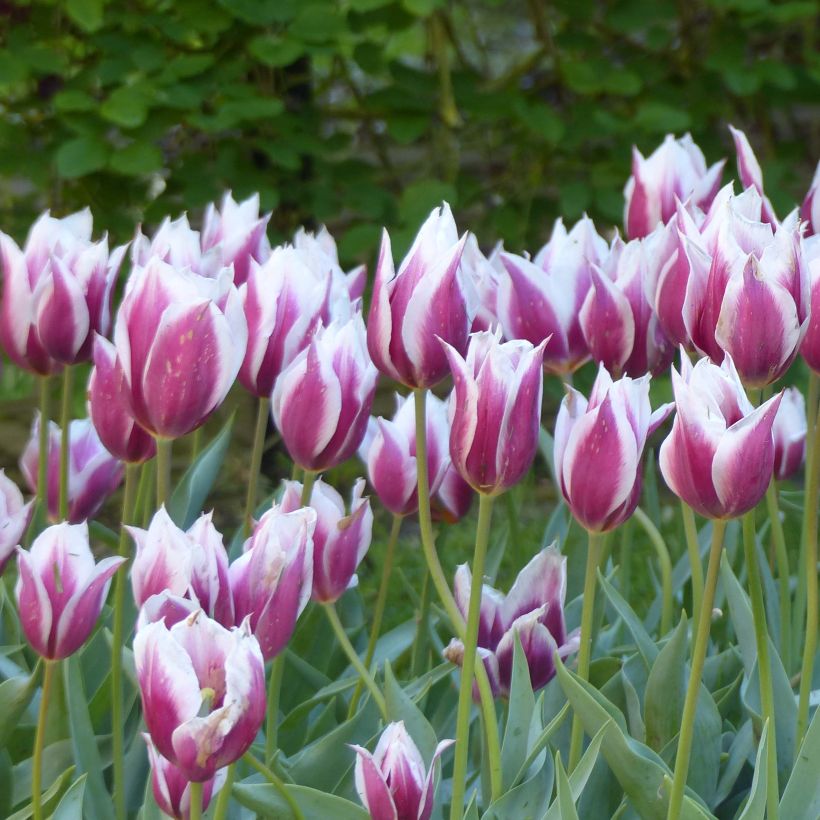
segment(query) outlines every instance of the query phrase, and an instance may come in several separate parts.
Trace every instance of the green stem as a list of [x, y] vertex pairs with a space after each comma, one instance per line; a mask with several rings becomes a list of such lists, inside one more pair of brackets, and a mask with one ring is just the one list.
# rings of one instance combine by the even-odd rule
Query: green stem
[[371, 694], [385, 723], [389, 721], [386, 703], [382, 694], [370, 673], [364, 665], [350, 642], [333, 603], [322, 604], [338, 641], [350, 662]]
[[202, 448], [202, 444], [204, 436], [204, 426], [197, 427], [191, 435], [191, 441], [190, 460], [192, 464], [197, 458]]
[[[815, 411], [815, 420], [807, 463], [811, 462], [804, 500], [803, 562], [802, 566], [805, 579], [805, 587], [806, 615], [798, 706], [798, 715], [796, 739], [796, 753], [800, 747], [808, 726], [810, 699], [812, 685], [814, 658], [817, 646], [818, 624], [820, 617], [818, 610], [818, 573], [817, 569], [818, 555], [818, 526], [817, 515], [818, 485], [820, 481], [820, 422]], [[818, 377], [812, 372], [811, 379], [813, 383]]]
[[[577, 674], [584, 681], [588, 681], [591, 656], [594, 640], [593, 629], [594, 602], [596, 590], [597, 573], [600, 561], [600, 553], [603, 534], [588, 531], [588, 547], [582, 603], [582, 614], [580, 632], [580, 643]], [[577, 712], [573, 717], [568, 765], [568, 772], [572, 772], [580, 760], [583, 741], [583, 727]]]
[[697, 528], [693, 509], [681, 499], [681, 510], [684, 526], [687, 549], [690, 565], [692, 592], [692, 635], [696, 636], [698, 629], [698, 621], [702, 607], [702, 603], [704, 591], [704, 579]]
[[769, 635], [755, 539], [755, 510], [744, 514], [742, 523], [744, 552], [753, 617], [758, 663], [760, 691], [764, 722], [768, 721], [767, 796], [767, 819], [777, 820], [779, 795], [777, 764], [774, 696], [769, 655]]
[[241, 759], [247, 763], [259, 773], [263, 775], [275, 788], [288, 804], [294, 817], [294, 820], [304, 820], [304, 815], [296, 802], [287, 789], [284, 783], [270, 768], [265, 765], [249, 752], [246, 752]]
[[489, 541], [493, 501], [493, 496], [479, 494], [479, 510], [472, 570], [472, 581], [470, 595], [456, 719], [456, 738], [452, 784], [453, 788], [450, 816], [451, 820], [461, 820], [463, 812], [467, 773], [470, 720], [474, 671], [476, 666], [477, 643], [480, 618], [480, 609], [487, 549]]
[[270, 402], [270, 398], [262, 397], [258, 399], [257, 415], [252, 448], [244, 518], [244, 533], [246, 538], [251, 534], [253, 516], [256, 507], [258, 482], [264, 448]]
[[[380, 584], [374, 611], [373, 621], [364, 660], [364, 667], [369, 670], [372, 663], [381, 629], [382, 622], [387, 600], [387, 596], [393, 564], [395, 549], [398, 539], [402, 521], [402, 516], [394, 514], [386, 548]], [[352, 717], [362, 693], [364, 684], [360, 678], [353, 693], [348, 712], [348, 720]]]
[[672, 627], [673, 607], [672, 578], [672, 565], [667, 546], [660, 532], [646, 513], [639, 506], [635, 511], [634, 516], [645, 532], [654, 547], [660, 568], [662, 585], [662, 610], [660, 626], [660, 636], [666, 635]]
[[156, 497], [157, 509], [168, 502], [170, 497], [171, 479], [171, 472], [172, 450], [173, 440], [171, 439], [156, 437], [157, 455], [156, 454], [157, 465], [157, 470], [156, 485], [157, 493]]
[[[418, 387], [414, 392], [417, 472], [419, 511], [419, 522], [423, 554], [436, 591], [457, 636], [464, 641], [466, 627], [443, 571], [437, 554], [431, 516], [426, 439], [426, 390]], [[476, 676], [484, 718], [491, 787], [491, 800], [498, 799], [502, 793], [501, 749], [494, 700], [484, 665], [480, 663], [476, 668]]]
[[679, 820], [682, 807], [694, 733], [694, 727], [697, 703], [709, 638], [712, 611], [726, 524], [724, 520], [714, 520], [713, 525], [712, 540], [709, 557], [704, 593], [698, 618], [696, 635], [692, 653], [692, 659], [683, 712], [668, 811], [667, 820]]
[[631, 568], [632, 538], [633, 526], [630, 518], [620, 528], [620, 571], [619, 575], [621, 591], [625, 600], [629, 601], [631, 593]]
[[422, 586], [416, 631], [411, 649], [410, 665], [411, 677], [416, 678], [422, 674], [422, 665], [427, 656], [430, 632], [430, 615], [431, 605], [430, 576], [429, 572], [425, 571]]
[[73, 386], [74, 367], [69, 365], [65, 367], [63, 374], [62, 396], [60, 421], [61, 435], [59, 486], [59, 519], [63, 521], [67, 520], [69, 507], [69, 470], [70, 448], [70, 428]]
[[300, 500], [301, 507], [309, 506], [311, 500], [313, 488], [318, 474], [317, 472], [305, 469], [303, 478], [301, 495]]
[[56, 665], [52, 660], [44, 659], [44, 673], [38, 719], [32, 763], [32, 802], [33, 820], [43, 820], [43, 812], [41, 799], [42, 791], [42, 760], [45, 741], [47, 715], [49, 703], [51, 699], [51, 692], [54, 670]]
[[791, 666], [791, 605], [789, 560], [783, 527], [779, 512], [778, 495], [776, 480], [773, 476], [766, 493], [766, 502], [775, 552], [780, 602], [780, 649], [784, 668], [788, 670]]
[[[122, 654], [124, 642], [124, 616], [125, 592], [127, 585], [127, 564], [123, 564], [117, 571], [114, 582], [111, 675], [112, 699], [112, 735], [113, 779], [114, 783], [113, 794], [117, 820], [126, 820], [125, 796], [123, 696], [122, 687]], [[131, 523], [134, 515], [139, 465], [127, 464], [125, 470], [125, 482], [118, 552], [120, 556], [128, 556], [128, 535], [124, 525]]]
[[202, 782], [190, 782], [190, 801], [189, 820], [201, 820], [202, 814], [203, 786]]
[[235, 764], [230, 764], [227, 768], [226, 778], [218, 795], [213, 815], [213, 820], [226, 820], [230, 801], [231, 790], [235, 776]]
[[285, 664], [285, 653], [283, 649], [272, 661], [268, 693], [268, 708], [266, 725], [265, 760], [271, 761], [276, 751], [278, 744], [278, 718], [281, 687]]
[[44, 513], [44, 518], [48, 517], [48, 464], [50, 405], [52, 377], [43, 375], [40, 379], [40, 415], [39, 438], [38, 469], [38, 498]]

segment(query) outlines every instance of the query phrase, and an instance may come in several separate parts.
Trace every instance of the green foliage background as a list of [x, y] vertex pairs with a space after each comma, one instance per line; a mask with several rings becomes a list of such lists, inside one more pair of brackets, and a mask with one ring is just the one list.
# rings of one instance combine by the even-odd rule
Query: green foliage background
[[711, 161], [732, 154], [727, 122], [746, 129], [763, 162], [768, 193], [782, 210], [803, 196], [820, 152], [820, 54], [816, 48], [818, 17], [815, 0], [613, 0], [448, 0], [1, 0], [0, 13], [0, 228], [21, 238], [35, 214], [45, 206], [64, 212], [90, 203], [99, 225], [126, 239], [138, 220], [154, 225], [164, 214], [198, 209], [230, 187], [240, 197], [259, 190], [265, 209], [274, 208], [273, 238], [286, 238], [298, 224], [326, 222], [341, 234], [344, 260], [371, 259], [383, 223], [409, 236], [425, 212], [442, 197], [455, 203], [460, 223], [475, 230], [485, 245], [502, 236], [510, 248], [533, 247], [545, 240], [551, 220], [560, 213], [573, 220], [585, 210], [604, 223], [619, 223], [632, 143], [651, 151], [667, 132], [691, 131]]

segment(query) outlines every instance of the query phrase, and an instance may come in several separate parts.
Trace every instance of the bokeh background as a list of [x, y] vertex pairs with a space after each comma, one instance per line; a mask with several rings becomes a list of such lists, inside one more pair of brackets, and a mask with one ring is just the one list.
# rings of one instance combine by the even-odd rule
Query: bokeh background
[[781, 214], [804, 195], [820, 152], [820, 62], [817, 0], [614, 0], [29, 0], [0, 0], [0, 228], [22, 240], [34, 215], [47, 206], [62, 214], [89, 203], [95, 214], [95, 232], [107, 228], [119, 242], [129, 238], [137, 221], [154, 227], [164, 215], [189, 211], [195, 223], [203, 206], [230, 187], [238, 198], [259, 190], [264, 210], [273, 209], [272, 240], [286, 239], [298, 225], [326, 223], [339, 236], [343, 262], [372, 261], [382, 224], [392, 227], [399, 250], [432, 206], [443, 198], [453, 203], [460, 227], [474, 230], [485, 247], [501, 237], [512, 250], [541, 246], [558, 214], [572, 221], [586, 210], [603, 229], [621, 222], [623, 185], [629, 173], [631, 145], [649, 153], [667, 133], [691, 131], [711, 162], [733, 154], [727, 122], [745, 129], [763, 165], [767, 192]]

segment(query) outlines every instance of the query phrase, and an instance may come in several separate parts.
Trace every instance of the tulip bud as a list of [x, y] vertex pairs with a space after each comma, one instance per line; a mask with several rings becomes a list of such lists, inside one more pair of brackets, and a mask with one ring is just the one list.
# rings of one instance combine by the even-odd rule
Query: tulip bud
[[589, 353], [580, 325], [579, 312], [590, 288], [590, 269], [593, 264], [601, 264], [608, 253], [607, 243], [598, 235], [592, 220], [584, 216], [568, 234], [561, 219], [556, 221], [549, 243], [540, 250], [532, 262], [529, 258], [501, 252], [500, 258], [507, 272], [501, 279], [498, 294], [498, 316], [507, 339], [524, 339], [536, 345], [547, 339], [551, 340], [544, 357], [544, 366], [548, 371], [563, 374], [572, 372], [587, 360]]
[[250, 627], [259, 642], [264, 659], [270, 660], [283, 649], [291, 637], [297, 620], [310, 598], [313, 580], [313, 536], [317, 523], [317, 514], [312, 508], [303, 508], [285, 514], [280, 507], [275, 506], [263, 515], [244, 547], [244, 553], [231, 564], [229, 573], [237, 620], [249, 618]]
[[807, 430], [807, 423], [805, 401], [801, 392], [796, 387], [787, 387], [783, 393], [783, 397], [773, 423], [774, 455], [774, 474], [777, 480], [785, 480], [794, 474], [803, 462]]
[[126, 528], [135, 542], [136, 552], [131, 569], [132, 590], [137, 608], [142, 607], [150, 598], [166, 591], [172, 595], [190, 598], [209, 616], [228, 628], [234, 624], [234, 611], [228, 574], [228, 558], [221, 536], [212, 523], [212, 513], [204, 514], [185, 532], [176, 526], [163, 505], [154, 515], [147, 530], [130, 526]]
[[123, 372], [116, 355], [116, 349], [108, 340], [98, 335], [95, 339], [93, 354], [94, 366], [88, 384], [88, 411], [90, 419], [105, 448], [114, 456], [128, 463], [139, 464], [152, 458], [156, 452], [155, 439], [139, 425], [131, 414]]
[[[370, 419], [367, 432], [359, 452], [367, 467], [369, 481], [384, 506], [394, 514], [404, 516], [416, 512], [418, 508], [415, 424], [415, 401], [412, 395], [403, 398], [396, 393], [396, 411], [392, 420], [382, 418]], [[431, 394], [427, 398], [426, 421], [426, 433], [429, 487], [431, 496], [437, 492], [450, 464], [448, 445], [449, 428], [445, 403]]]
[[729, 125], [729, 129], [734, 142], [737, 158], [737, 165], [739, 177], [744, 188], [754, 188], [762, 199], [762, 221], [776, 226], [778, 221], [771, 203], [764, 193], [762, 171], [760, 165], [744, 132]]
[[[176, 766], [159, 754], [148, 734], [143, 733], [142, 737], [147, 747], [150, 766], [152, 791], [156, 802], [162, 812], [176, 820], [186, 820], [190, 817], [191, 799], [190, 795], [191, 783]], [[222, 789], [227, 777], [227, 768], [217, 770], [213, 778], [203, 782], [202, 797], [202, 812], [207, 809], [212, 799]]]
[[[89, 419], [70, 421], [69, 432], [68, 486], [68, 520], [72, 523], [77, 523], [94, 517], [107, 499], [120, 485], [123, 475], [123, 464], [106, 450]], [[59, 497], [61, 430], [55, 423], [49, 421], [47, 468], [47, 506], [49, 518], [56, 521], [59, 516]], [[35, 419], [29, 441], [20, 459], [20, 467], [27, 484], [34, 494], [37, 490], [39, 455], [39, 431], [40, 419], [38, 414]]]
[[156, 437], [178, 438], [199, 427], [222, 402], [233, 383], [244, 357], [247, 341], [247, 327], [238, 293], [230, 280], [230, 272], [224, 269], [215, 279], [208, 279], [170, 266], [153, 257], [144, 268], [136, 269], [130, 279], [117, 318], [114, 339], [127, 387], [131, 409], [137, 422]]
[[25, 504], [23, 496], [15, 483], [5, 475], [5, 470], [0, 470], [0, 575], [1, 577], [7, 563], [19, 544], [29, 524], [33, 509], [33, 500]]
[[703, 153], [688, 134], [677, 140], [669, 133], [662, 144], [648, 157], [644, 158], [637, 148], [633, 146], [632, 173], [624, 188], [625, 204], [624, 222], [627, 236], [631, 239], [648, 235], [661, 223], [666, 223], [675, 213], [677, 200], [683, 201], [691, 200], [698, 208], [708, 208], [718, 191], [725, 159], [707, 168]]
[[271, 409], [275, 424], [293, 461], [305, 470], [322, 471], [342, 463], [355, 453], [365, 434], [378, 374], [367, 353], [364, 324], [360, 315], [356, 315], [344, 324], [334, 322], [317, 332], [306, 349], [300, 353], [276, 381], [271, 400]]
[[820, 162], [818, 162], [812, 182], [801, 207], [800, 215], [803, 222], [806, 226], [805, 235], [808, 236], [815, 235], [820, 233]]
[[429, 820], [433, 807], [436, 764], [440, 755], [454, 742], [450, 740], [441, 741], [436, 748], [427, 771], [422, 756], [406, 729], [403, 720], [386, 725], [373, 754], [357, 744], [350, 746], [357, 754], [354, 776], [356, 789], [363, 804], [373, 820], [394, 820], [400, 819]]
[[250, 632], [247, 621], [230, 631], [198, 612], [169, 628], [162, 622], [150, 623], [136, 634], [133, 649], [145, 723], [158, 752], [177, 767], [181, 777], [193, 782], [205, 782], [214, 777], [216, 771], [238, 760], [251, 745], [264, 720], [266, 707], [264, 662], [257, 641]]
[[443, 202], [441, 208], [433, 211], [419, 231], [409, 252], [395, 272], [389, 235], [384, 231], [376, 272], [371, 305], [367, 326], [367, 346], [374, 363], [381, 373], [412, 388], [432, 387], [447, 375], [447, 361], [436, 337], [440, 338], [462, 353], [466, 348], [472, 314], [467, 279], [459, 268], [466, 237], [458, 240], [457, 230], [449, 205]]
[[649, 401], [649, 375], [634, 379], [624, 377], [614, 382], [605, 368], [601, 365], [588, 401], [576, 390], [569, 388], [559, 410], [555, 430], [554, 463], [560, 489], [573, 515], [583, 527], [592, 532], [603, 532], [613, 529], [630, 517], [638, 504], [641, 487], [641, 459], [646, 440], [671, 412], [672, 404], [664, 405], [653, 413]]
[[535, 347], [521, 339], [501, 344], [499, 334], [481, 332], [471, 335], [466, 361], [452, 347], [444, 345], [454, 378], [454, 389], [450, 399], [451, 430], [450, 435], [450, 453], [453, 466], [476, 491], [490, 495], [498, 494], [518, 482], [528, 470], [534, 458], [538, 443], [543, 377], [542, 364], [545, 341]]
[[672, 368], [672, 382], [677, 412], [671, 432], [660, 447], [660, 468], [667, 485], [695, 511], [708, 518], [725, 519], [738, 517], [754, 508], [764, 495], [772, 476], [774, 461], [773, 423], [782, 397], [780, 393], [756, 409], [749, 402], [730, 356], [726, 356], [721, 366], [714, 365], [709, 359], [702, 359], [693, 367], [684, 354], [680, 374]]
[[[345, 515], [345, 506], [342, 496], [332, 487], [319, 479], [312, 488], [309, 506], [316, 514], [316, 524], [313, 536], [313, 572], [312, 599], [324, 603], [335, 602], [347, 588], [357, 583], [355, 572], [371, 544], [373, 516], [368, 499], [362, 498], [365, 482], [360, 478], [354, 486], [349, 515]], [[287, 480], [281, 503], [281, 510], [286, 513], [298, 510], [301, 506], [302, 483]]]
[[57, 660], [67, 657], [79, 649], [89, 637], [102, 610], [111, 577], [126, 559], [122, 557], [109, 557], [96, 564], [89, 545], [87, 523], [74, 525], [63, 523], [49, 527], [38, 536], [28, 551], [18, 548], [18, 578], [15, 590], [22, 629], [27, 639], [37, 653], [46, 659]]
[[[507, 595], [486, 584], [482, 585], [478, 639], [478, 651], [485, 665], [495, 695], [510, 696], [515, 635], [520, 639], [528, 665], [533, 691], [543, 688], [555, 675], [554, 656], [556, 652], [563, 661], [580, 647], [580, 630], [567, 634], [564, 618], [564, 605], [566, 589], [566, 559], [554, 545], [541, 551], [521, 570]], [[466, 619], [473, 580], [468, 564], [461, 564], [456, 571], [454, 590], [457, 605]], [[462, 642], [454, 639], [445, 651], [447, 658], [461, 666], [464, 651]], [[474, 685], [474, 699], [479, 694]]]

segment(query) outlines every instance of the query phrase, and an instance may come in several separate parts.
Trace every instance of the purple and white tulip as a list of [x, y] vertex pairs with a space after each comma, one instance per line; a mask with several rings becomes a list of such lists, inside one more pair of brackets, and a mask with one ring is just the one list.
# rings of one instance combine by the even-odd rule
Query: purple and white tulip
[[354, 775], [356, 789], [363, 804], [373, 820], [429, 820], [433, 808], [437, 762], [439, 757], [454, 741], [446, 740], [438, 744], [427, 769], [421, 754], [406, 729], [403, 721], [387, 724], [373, 753], [358, 745], [350, 746], [357, 754]]
[[378, 373], [368, 355], [364, 324], [360, 314], [356, 314], [346, 323], [334, 322], [314, 335], [309, 344], [282, 373], [276, 382], [271, 399], [271, 410], [275, 424], [293, 461], [305, 470], [322, 471], [342, 463], [355, 453], [364, 437], [375, 390]]
[[469, 512], [475, 494], [471, 486], [467, 483], [450, 463], [446, 470], [437, 492], [431, 499], [431, 510], [434, 520], [443, 520], [448, 523], [455, 523], [465, 516]]
[[761, 217], [762, 221], [774, 225], [778, 223], [772, 204], [764, 192], [762, 170], [750, 143], [744, 132], [729, 125], [737, 156], [737, 169], [743, 189], [754, 188], [762, 199], [762, 210]]
[[671, 432], [660, 447], [660, 469], [667, 484], [677, 496], [703, 516], [714, 519], [726, 519], [738, 517], [754, 508], [764, 495], [773, 474], [775, 450], [772, 429], [782, 398], [782, 392], [755, 409], [750, 403], [730, 356], [719, 366], [707, 359], [700, 360], [693, 366], [683, 354], [680, 374], [672, 368], [672, 382], [675, 398], [676, 414]]
[[469, 290], [469, 281], [459, 266], [467, 235], [459, 240], [455, 223], [449, 205], [445, 203], [434, 210], [422, 226], [396, 274], [388, 232], [384, 231], [376, 270], [373, 294], [367, 326], [367, 346], [374, 363], [381, 373], [411, 388], [431, 388], [448, 374], [447, 359], [437, 339], [441, 338], [461, 353], [465, 351], [472, 318], [472, 297]]
[[247, 622], [229, 631], [199, 611], [169, 628], [162, 621], [148, 624], [135, 635], [133, 650], [145, 722], [152, 741], [161, 755], [176, 766], [181, 777], [194, 782], [210, 781], [217, 771], [239, 759], [251, 745], [265, 718], [266, 704], [264, 661], [257, 641], [251, 633]]
[[810, 368], [816, 373], [820, 373], [820, 234], [815, 234], [802, 240], [802, 262], [804, 270], [808, 272], [810, 313], [807, 329], [800, 348], [800, 353]]
[[634, 379], [624, 377], [614, 382], [605, 368], [601, 365], [588, 401], [575, 389], [568, 387], [556, 420], [554, 452], [555, 469], [562, 494], [576, 520], [590, 532], [604, 532], [615, 528], [630, 517], [638, 504], [642, 483], [641, 460], [646, 440], [671, 412], [673, 404], [666, 404], [652, 412], [649, 399], [649, 375]]
[[263, 515], [244, 547], [244, 553], [231, 564], [229, 572], [237, 622], [249, 617], [250, 627], [259, 642], [264, 660], [270, 660], [282, 651], [292, 635], [297, 620], [310, 599], [313, 583], [313, 537], [317, 524], [317, 512], [307, 506], [286, 514], [280, 507], [275, 506]]
[[805, 227], [805, 235], [810, 236], [820, 234], [820, 162], [818, 162], [812, 182], [801, 206], [800, 215]]
[[122, 557], [109, 557], [96, 564], [90, 548], [87, 522], [75, 525], [61, 523], [47, 528], [37, 537], [29, 550], [18, 549], [18, 577], [15, 589], [22, 630], [30, 644], [39, 655], [51, 661], [68, 657], [80, 648], [91, 634], [102, 610], [111, 577], [126, 559]]
[[801, 466], [804, 458], [807, 430], [807, 422], [805, 400], [801, 392], [796, 387], [787, 387], [783, 393], [783, 397], [773, 423], [774, 453], [774, 474], [777, 480], [785, 480], [794, 474]]
[[538, 445], [543, 378], [542, 362], [546, 339], [535, 347], [525, 340], [517, 340], [501, 343], [499, 333], [479, 332], [471, 336], [465, 360], [456, 350], [448, 345], [444, 345], [453, 374], [454, 388], [450, 400], [451, 429], [450, 434], [450, 454], [453, 466], [467, 483], [480, 493], [494, 495], [504, 491], [519, 481], [531, 466]]
[[5, 475], [5, 470], [0, 470], [0, 575], [1, 577], [6, 565], [18, 546], [29, 524], [33, 510], [33, 501], [26, 503], [21, 492], [15, 483]]

